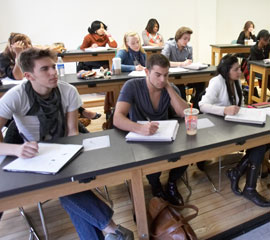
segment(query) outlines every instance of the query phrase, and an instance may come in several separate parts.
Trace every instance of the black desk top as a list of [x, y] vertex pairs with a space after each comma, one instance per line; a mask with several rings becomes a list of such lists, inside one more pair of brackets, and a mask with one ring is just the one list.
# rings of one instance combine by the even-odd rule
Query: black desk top
[[251, 48], [252, 46], [252, 45], [236, 44], [212, 44], [209, 46], [213, 47], [222, 48]]
[[[88, 84], [91, 88], [91, 85], [94, 86], [97, 84], [115, 82], [123, 82], [133, 78], [142, 78], [140, 77], [128, 76], [129, 73], [124, 72], [119, 75], [112, 75], [110, 79], [92, 77], [86, 80], [84, 79], [78, 79], [76, 74], [66, 74], [64, 80], [65, 81], [75, 86], [79, 85], [83, 85]], [[216, 66], [211, 66], [207, 68], [199, 70], [190, 70], [183, 72], [175, 73], [171, 73], [170, 72], [169, 77], [173, 77], [179, 79], [183, 76], [193, 75], [202, 74], [210, 74], [214, 75], [216, 72]]]
[[215, 125], [214, 127], [198, 130], [197, 135], [193, 136], [186, 135], [185, 130], [184, 121], [180, 120], [180, 127], [175, 141], [168, 143], [126, 143], [124, 137], [127, 133], [116, 129], [96, 133], [84, 134], [77, 136], [62, 138], [56, 141], [60, 143], [72, 143], [81, 144], [84, 138], [94, 137], [98, 136], [109, 135], [111, 147], [89, 151], [81, 154], [67, 165], [56, 175], [46, 175], [30, 173], [15, 173], [2, 171], [2, 167], [9, 163], [13, 158], [7, 158], [0, 166], [0, 197], [11, 196], [15, 194], [46, 187], [53, 186], [58, 184], [70, 182], [72, 177], [76, 180], [83, 180], [95, 176], [146, 164], [170, 158], [178, 157], [186, 154], [199, 152], [199, 151], [232, 143], [240, 143], [248, 139], [270, 134], [270, 118], [268, 118], [266, 124], [263, 126], [243, 124], [225, 121], [222, 117], [207, 115], [201, 115], [200, 118], [208, 117]]
[[249, 64], [252, 64], [266, 68], [270, 68], [270, 63], [264, 63], [264, 61], [262, 60], [256, 60], [258, 61], [253, 60], [252, 61], [248, 61]]

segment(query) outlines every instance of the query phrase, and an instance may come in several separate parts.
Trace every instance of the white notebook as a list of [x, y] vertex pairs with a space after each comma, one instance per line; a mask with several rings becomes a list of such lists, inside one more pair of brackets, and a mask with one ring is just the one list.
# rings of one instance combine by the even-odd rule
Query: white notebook
[[207, 64], [197, 63], [192, 63], [186, 66], [183, 66], [183, 68], [193, 70], [198, 70], [207, 68], [209, 66]]
[[65, 144], [57, 144], [43, 143], [39, 143], [39, 153], [35, 157], [26, 159], [20, 158], [15, 159], [15, 160], [3, 167], [3, 170], [9, 171], [20, 172], [30, 172], [46, 174], [56, 174], [60, 169], [77, 155], [83, 149], [83, 145]]
[[[175, 140], [179, 126], [179, 124], [177, 120], [164, 120], [162, 121], [154, 121], [159, 123], [159, 127], [156, 133], [152, 135], [148, 136], [141, 135], [133, 132], [129, 132], [126, 136], [126, 141], [144, 141], [163, 142], [167, 142]], [[144, 124], [148, 122], [146, 121], [138, 121], [138, 123]]]
[[266, 112], [260, 109], [247, 108], [243, 108], [241, 107], [239, 111], [236, 115], [227, 115], [225, 116], [225, 120], [230, 121], [240, 122], [247, 123], [260, 124], [264, 124], [266, 120]]

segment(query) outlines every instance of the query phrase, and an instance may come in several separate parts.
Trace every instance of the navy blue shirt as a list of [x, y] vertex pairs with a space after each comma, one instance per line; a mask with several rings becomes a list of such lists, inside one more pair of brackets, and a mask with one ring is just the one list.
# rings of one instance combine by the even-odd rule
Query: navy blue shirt
[[[119, 96], [118, 101], [127, 102], [131, 104], [131, 107], [129, 113], [129, 119], [135, 122], [139, 120], [146, 120], [147, 117], [153, 120], [168, 120], [168, 112], [170, 105], [170, 97], [165, 87], [162, 91], [157, 111], [153, 108], [145, 78], [137, 78], [135, 79], [131, 79], [126, 82], [122, 88]], [[179, 91], [176, 86], [172, 84], [172, 85], [176, 92], [180, 95]]]

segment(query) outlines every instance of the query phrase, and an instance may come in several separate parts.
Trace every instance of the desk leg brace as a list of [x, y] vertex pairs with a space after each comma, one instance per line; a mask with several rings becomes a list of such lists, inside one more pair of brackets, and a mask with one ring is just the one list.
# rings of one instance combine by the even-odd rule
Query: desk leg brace
[[144, 192], [142, 171], [139, 168], [138, 170], [134, 170], [132, 173], [131, 180], [132, 188], [132, 192], [134, 203], [135, 212], [136, 216], [137, 224], [138, 235], [141, 240], [149, 239], [149, 234], [148, 230], [147, 217], [146, 209]]

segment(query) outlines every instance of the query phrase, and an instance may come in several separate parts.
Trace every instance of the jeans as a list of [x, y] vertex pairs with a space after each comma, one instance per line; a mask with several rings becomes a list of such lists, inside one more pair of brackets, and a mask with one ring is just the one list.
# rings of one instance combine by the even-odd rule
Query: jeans
[[104, 239], [104, 234], [103, 236], [102, 230], [109, 224], [113, 214], [113, 210], [106, 204], [97, 197], [91, 190], [83, 192], [74, 194], [62, 197], [60, 197], [60, 201], [62, 206], [68, 213], [72, 221], [81, 240], [100, 240]]

